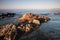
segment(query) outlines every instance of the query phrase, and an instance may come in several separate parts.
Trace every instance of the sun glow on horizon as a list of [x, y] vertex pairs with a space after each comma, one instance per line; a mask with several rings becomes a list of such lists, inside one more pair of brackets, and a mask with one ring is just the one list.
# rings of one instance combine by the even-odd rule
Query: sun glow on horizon
[[2, 0], [4, 1], [0, 1], [0, 9], [60, 9], [60, 0]]

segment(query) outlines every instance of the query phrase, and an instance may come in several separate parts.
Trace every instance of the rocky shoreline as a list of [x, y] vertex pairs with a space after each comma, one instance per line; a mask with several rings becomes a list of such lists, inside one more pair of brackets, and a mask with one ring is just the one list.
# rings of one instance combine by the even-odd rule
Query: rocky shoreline
[[32, 13], [27, 13], [25, 14], [19, 18], [17, 19], [18, 25], [16, 25], [12, 23], [7, 24], [2, 26], [0, 29], [0, 39], [3, 40], [18, 40], [22, 35], [27, 34], [34, 31], [38, 29], [42, 23], [47, 22], [51, 19], [47, 17], [42, 15], [36, 15]]

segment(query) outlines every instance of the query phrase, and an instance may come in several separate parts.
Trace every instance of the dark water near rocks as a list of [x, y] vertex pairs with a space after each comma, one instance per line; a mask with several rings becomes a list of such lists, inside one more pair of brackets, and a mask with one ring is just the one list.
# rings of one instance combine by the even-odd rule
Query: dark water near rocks
[[51, 19], [49, 22], [45, 23], [42, 24], [38, 30], [34, 31], [28, 35], [24, 36], [22, 36], [20, 40], [22, 39], [27, 40], [60, 40], [60, 15], [55, 15], [52, 13], [60, 12], [60, 10], [0, 10], [0, 13], [5, 12], [3, 13], [10, 12], [11, 13], [12, 12], [17, 14], [13, 17], [9, 17], [2, 19], [0, 19], [0, 26], [8, 23], [13, 22], [15, 24], [17, 24], [16, 20], [22, 15], [25, 13], [31, 12], [37, 14], [41, 14], [47, 16]]

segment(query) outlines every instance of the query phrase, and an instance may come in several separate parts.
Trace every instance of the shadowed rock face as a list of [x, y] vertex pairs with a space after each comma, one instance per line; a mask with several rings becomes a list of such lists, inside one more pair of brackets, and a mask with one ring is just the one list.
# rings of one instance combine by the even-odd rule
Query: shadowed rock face
[[16, 14], [14, 13], [5, 13], [7, 14], [2, 13], [1, 15], [0, 13], [0, 18], [11, 17], [12, 17]]
[[40, 15], [37, 15], [30, 13], [26, 14], [25, 14], [20, 18], [18, 20], [18, 25], [17, 26], [12, 23], [6, 25], [2, 25], [4, 26], [0, 29], [0, 39], [3, 40], [18, 40], [22, 35], [27, 34], [33, 31], [38, 29], [41, 24], [41, 23], [48, 22], [50, 19], [48, 17]]

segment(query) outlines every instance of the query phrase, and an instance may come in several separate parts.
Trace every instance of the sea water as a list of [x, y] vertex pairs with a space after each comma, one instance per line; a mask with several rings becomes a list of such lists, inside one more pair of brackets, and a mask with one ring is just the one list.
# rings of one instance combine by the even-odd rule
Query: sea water
[[[39, 14], [43, 15], [48, 16], [50, 19], [51, 20], [46, 23], [43, 23], [40, 27], [38, 31], [39, 32], [34, 32], [29, 35], [31, 36], [32, 34], [33, 37], [32, 38], [30, 37], [31, 40], [37, 40], [38, 39], [39, 40], [43, 40], [43, 38], [41, 39], [40, 36], [42, 37], [44, 36], [39, 35], [41, 32], [40, 31], [44, 32], [42, 34], [47, 38], [49, 38], [45, 40], [60, 40], [60, 15], [56, 15], [52, 14], [55, 13], [60, 12], [60, 10], [30, 10], [22, 9], [20, 10], [0, 10], [0, 14], [3, 13], [8, 13], [6, 12], [15, 13], [17, 14], [13, 17], [8, 18], [10, 17], [8, 17], [3, 19], [0, 19], [0, 26], [11, 22], [16, 23], [18, 18], [22, 15], [26, 13], [31, 13], [29, 12], [36, 14], [41, 15]], [[33, 35], [34, 33], [34, 36]], [[36, 36], [36, 34], [37, 34], [37, 35]], [[28, 37], [28, 39], [29, 39], [29, 38]]]

